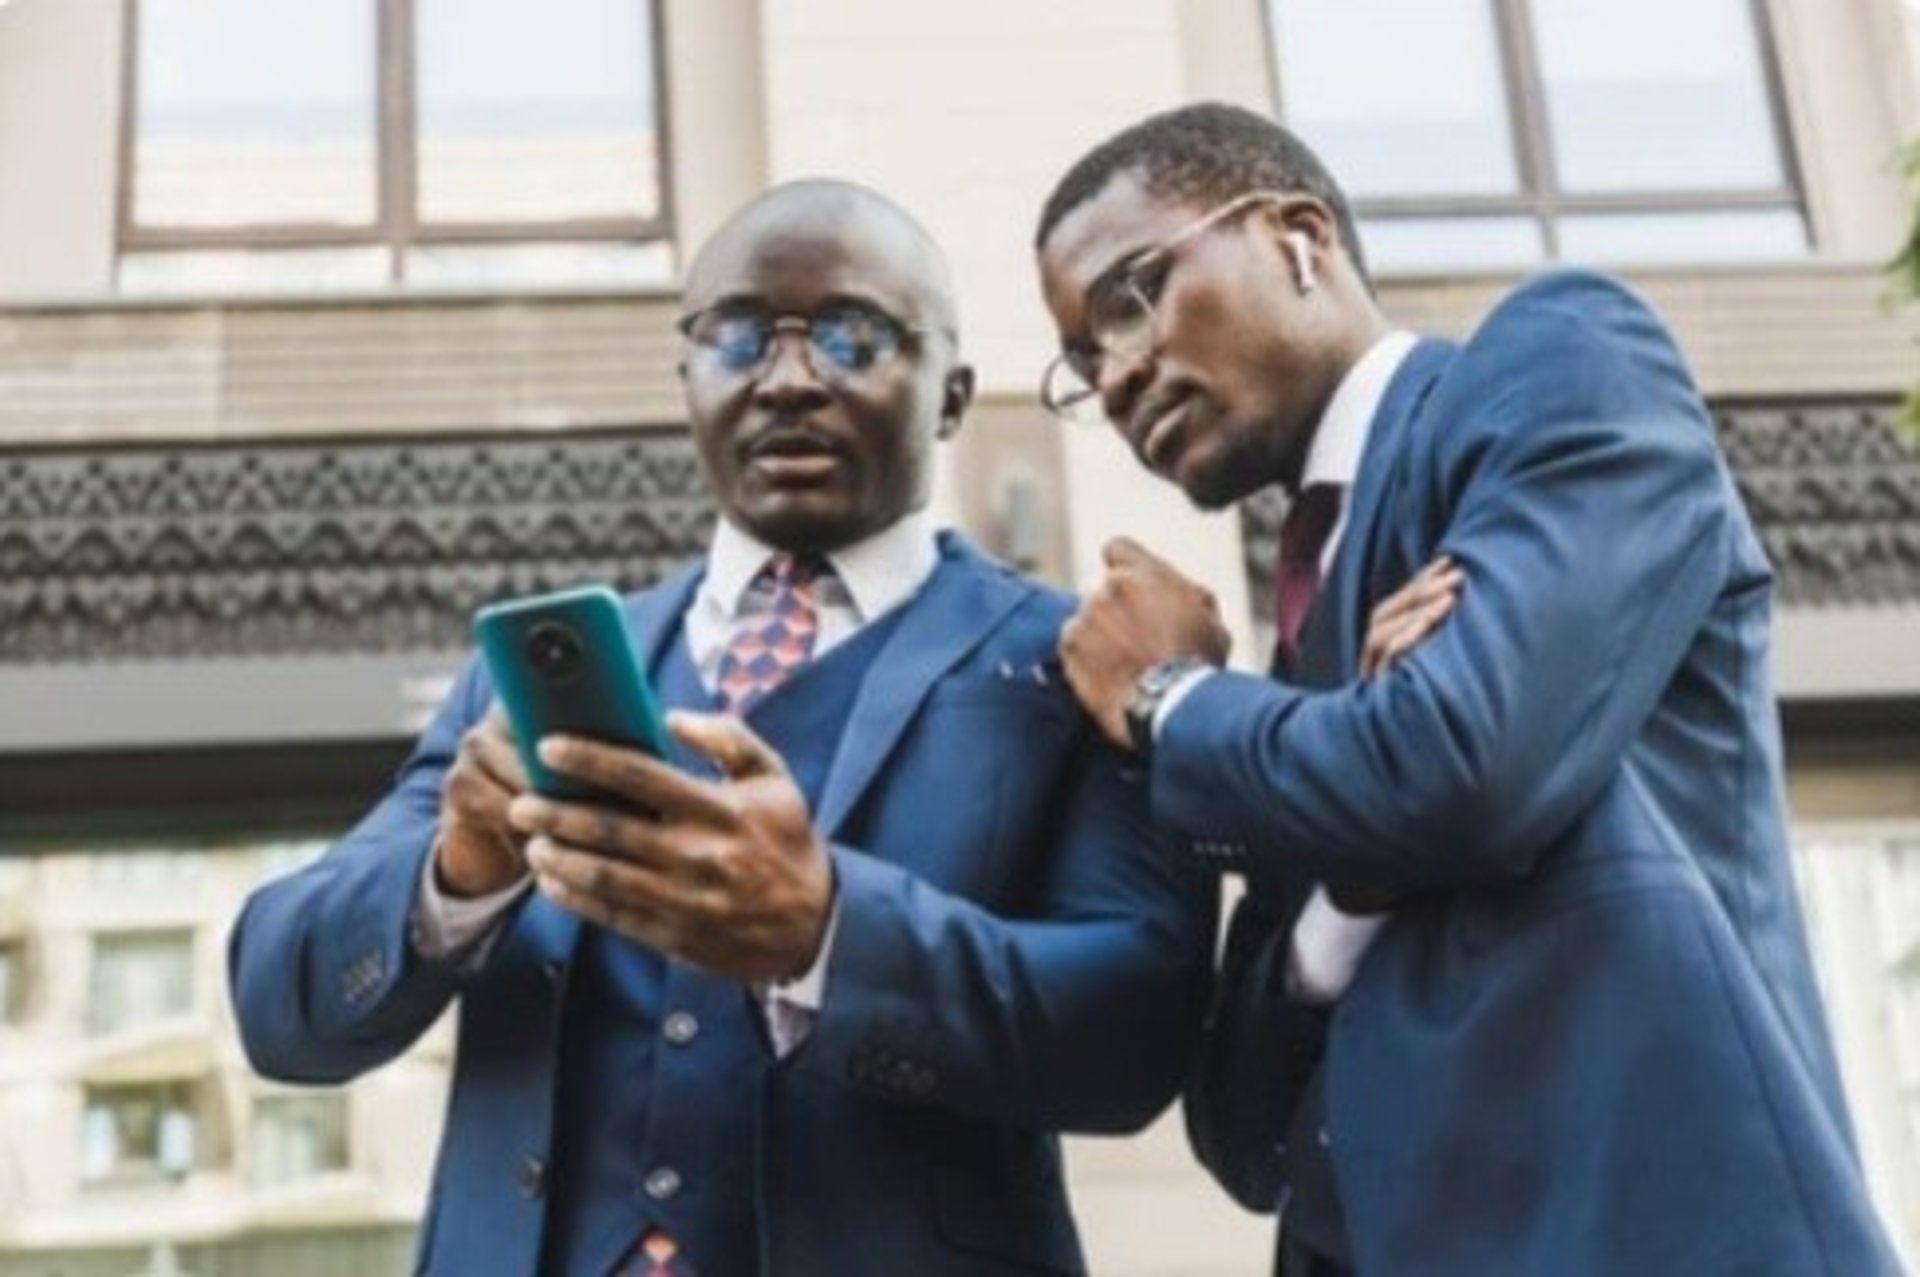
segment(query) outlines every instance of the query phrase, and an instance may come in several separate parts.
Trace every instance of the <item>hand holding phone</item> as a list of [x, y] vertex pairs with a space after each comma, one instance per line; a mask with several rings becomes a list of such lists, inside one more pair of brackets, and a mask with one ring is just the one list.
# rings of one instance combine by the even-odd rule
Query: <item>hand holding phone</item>
[[513, 731], [518, 755], [535, 793], [563, 801], [608, 801], [612, 796], [600, 788], [549, 769], [538, 759], [537, 746], [544, 736], [564, 734], [644, 751], [662, 759], [668, 756], [667, 738], [659, 707], [630, 638], [619, 597], [606, 587], [596, 586], [501, 602], [484, 608], [475, 619], [475, 636]]

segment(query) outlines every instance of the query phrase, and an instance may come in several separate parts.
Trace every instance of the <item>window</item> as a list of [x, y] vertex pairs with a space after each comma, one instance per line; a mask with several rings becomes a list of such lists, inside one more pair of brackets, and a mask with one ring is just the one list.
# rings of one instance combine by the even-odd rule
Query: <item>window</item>
[[1758, 0], [1267, 0], [1285, 120], [1322, 154], [1353, 199], [1372, 266], [1381, 271], [1523, 266], [1554, 258], [1610, 264], [1787, 258], [1805, 254], [1807, 235]]
[[88, 1031], [99, 1036], [189, 1014], [193, 1010], [194, 938], [192, 931], [175, 931], [106, 935], [95, 938], [87, 1010]]
[[158, 849], [96, 853], [88, 861], [94, 886], [97, 890], [146, 897], [193, 892], [204, 884], [207, 862], [204, 853], [193, 851]]
[[539, 6], [503, 0], [130, 0], [122, 174], [120, 286], [131, 292], [361, 289], [396, 284], [464, 286], [660, 282], [670, 274], [657, 13], [650, 0], [556, 0]]
[[19, 940], [0, 939], [0, 1028], [19, 1022], [25, 999], [24, 945]]
[[196, 1086], [184, 1081], [89, 1087], [85, 1094], [82, 1124], [81, 1176], [89, 1184], [183, 1178], [195, 1167], [200, 1126], [195, 1104]]
[[1823, 996], [1840, 1059], [1856, 1133], [1870, 1186], [1894, 1235], [1920, 1241], [1920, 828], [1807, 831], [1795, 857]]
[[348, 1166], [348, 1108], [344, 1094], [337, 1093], [262, 1096], [255, 1100], [251, 1138], [250, 1178], [256, 1186], [267, 1187], [292, 1184]]

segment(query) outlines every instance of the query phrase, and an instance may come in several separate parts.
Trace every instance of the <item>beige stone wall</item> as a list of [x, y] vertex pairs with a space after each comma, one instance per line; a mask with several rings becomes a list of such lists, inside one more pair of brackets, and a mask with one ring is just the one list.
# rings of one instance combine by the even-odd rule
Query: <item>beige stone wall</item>
[[121, 5], [107, 0], [15, 0], [0, 9], [0, 298], [96, 296], [108, 291], [112, 280], [119, 120]]

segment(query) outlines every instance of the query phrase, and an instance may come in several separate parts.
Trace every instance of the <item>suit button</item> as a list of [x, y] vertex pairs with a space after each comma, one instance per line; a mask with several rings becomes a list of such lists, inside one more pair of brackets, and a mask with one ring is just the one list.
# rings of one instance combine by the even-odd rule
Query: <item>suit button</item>
[[1326, 1149], [1331, 1147], [1331, 1141], [1329, 1133], [1325, 1127], [1321, 1127], [1317, 1132], [1316, 1138], [1318, 1143], [1321, 1148]]
[[543, 1196], [546, 1188], [546, 1165], [542, 1159], [536, 1156], [529, 1155], [524, 1158], [521, 1164], [519, 1176], [519, 1187], [523, 1196], [532, 1199], [538, 1199]]
[[677, 1011], [667, 1016], [663, 1024], [663, 1035], [669, 1043], [678, 1046], [684, 1046], [692, 1042], [698, 1035], [700, 1026], [696, 1017], [690, 1013], [683, 1011]]
[[541, 970], [543, 975], [549, 983], [557, 985], [562, 982], [565, 972], [564, 964], [558, 961], [549, 961], [542, 964]]
[[647, 1195], [657, 1201], [665, 1201], [675, 1196], [683, 1186], [680, 1174], [671, 1167], [662, 1167], [654, 1170], [645, 1178], [644, 1187]]

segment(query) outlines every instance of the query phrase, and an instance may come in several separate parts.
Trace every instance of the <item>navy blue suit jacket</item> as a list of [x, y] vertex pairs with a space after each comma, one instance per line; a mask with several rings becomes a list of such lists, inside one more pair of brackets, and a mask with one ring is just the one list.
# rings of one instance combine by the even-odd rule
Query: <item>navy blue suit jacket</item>
[[[1324, 1064], [1326, 1132], [1353, 1257], [1362, 1273], [1694, 1273], [1879, 1274], [1895, 1266], [1863, 1191], [1791, 880], [1777, 720], [1767, 669], [1771, 576], [1675, 344], [1639, 300], [1592, 274], [1543, 276], [1506, 299], [1462, 348], [1427, 342], [1402, 367], [1362, 459], [1345, 543], [1308, 625], [1307, 647], [1333, 675], [1319, 691], [1235, 673], [1210, 678], [1171, 715], [1156, 747], [1151, 784], [1156, 815], [1193, 839], [1245, 846], [1258, 897], [1284, 920], [1317, 880], [1340, 898], [1396, 902], [1333, 1017]], [[1446, 625], [1382, 677], [1353, 681], [1368, 609], [1443, 551], [1466, 570], [1464, 593]], [[1276, 1080], [1239, 1078], [1247, 1112], [1272, 1121]]]
[[[753, 1149], [715, 1150], [756, 1177], [763, 1271], [780, 1274], [1076, 1272], [1082, 1268], [1053, 1131], [1127, 1132], [1149, 1121], [1177, 1092], [1204, 1002], [1215, 906], [1211, 887], [1155, 842], [1143, 785], [1098, 738], [1051, 663], [1068, 600], [1011, 574], [949, 535], [938, 567], [870, 667], [826, 779], [814, 823], [832, 846], [841, 909], [824, 1008], [808, 1041], [783, 1061], [714, 1061], [715, 1069], [765, 1066]], [[520, 1184], [521, 1167], [551, 1148], [563, 973], [583, 924], [536, 895], [476, 972], [418, 958], [408, 944], [408, 922], [456, 742], [491, 701], [484, 672], [471, 666], [421, 740], [393, 792], [324, 859], [252, 896], [231, 939], [231, 977], [242, 1035], [254, 1067], [276, 1079], [341, 1083], [401, 1053], [457, 997], [462, 1005], [454, 1083], [423, 1245], [422, 1267], [444, 1274], [533, 1272], [546, 1206]], [[692, 569], [631, 602], [632, 629], [645, 660], [677, 629], [700, 575]]]

